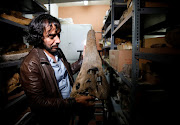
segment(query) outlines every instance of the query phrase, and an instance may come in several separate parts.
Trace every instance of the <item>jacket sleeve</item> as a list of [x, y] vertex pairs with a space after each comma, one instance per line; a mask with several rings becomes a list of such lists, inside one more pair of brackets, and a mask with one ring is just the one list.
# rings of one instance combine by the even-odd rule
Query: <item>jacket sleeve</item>
[[75, 107], [73, 106], [76, 106], [76, 102], [75, 99], [71, 98], [67, 99], [61, 99], [63, 98], [56, 96], [51, 95], [53, 94], [47, 94], [47, 89], [45, 89], [45, 83], [43, 79], [44, 76], [41, 75], [39, 66], [35, 62], [31, 62], [29, 63], [22, 63], [21, 67], [20, 68], [20, 78], [21, 78], [20, 82], [25, 92], [31, 107], [33, 109], [36, 111], [43, 112], [45, 111], [50, 112], [58, 112], [56, 111], [65, 112], [72, 112], [71, 109], [72, 111]]
[[83, 60], [83, 56], [81, 56], [77, 61], [71, 64], [71, 68], [73, 75], [79, 71], [81, 67]]

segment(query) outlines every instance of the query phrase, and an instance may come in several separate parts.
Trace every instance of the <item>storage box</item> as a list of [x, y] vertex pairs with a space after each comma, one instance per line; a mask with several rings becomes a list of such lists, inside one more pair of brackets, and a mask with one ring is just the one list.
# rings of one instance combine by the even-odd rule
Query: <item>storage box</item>
[[168, 7], [168, 3], [164, 2], [157, 2], [147, 1], [145, 2], [144, 3], [144, 7]]
[[131, 41], [127, 41], [118, 45], [117, 46], [117, 50], [123, 50], [128, 49], [132, 49], [132, 45]]
[[118, 63], [117, 65], [118, 62], [117, 57], [118, 57], [118, 53], [117, 50], [110, 50], [109, 53], [109, 62], [112, 68], [114, 68], [116, 71], [117, 68]]
[[119, 38], [115, 38], [115, 44], [117, 45], [126, 41], [126, 40]]
[[132, 64], [132, 50], [110, 50], [109, 53], [110, 64], [116, 71], [121, 72], [124, 64]]
[[172, 47], [166, 42], [165, 37], [157, 37], [155, 38], [149, 38], [144, 40], [144, 48], [153, 48], [150, 46], [157, 44], [163, 44], [167, 46], [168, 47]]

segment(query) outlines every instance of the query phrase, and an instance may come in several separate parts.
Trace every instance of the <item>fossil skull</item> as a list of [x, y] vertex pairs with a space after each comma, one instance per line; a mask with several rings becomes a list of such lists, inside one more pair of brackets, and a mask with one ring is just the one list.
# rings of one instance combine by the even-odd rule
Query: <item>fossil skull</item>
[[102, 62], [96, 47], [96, 43], [95, 34], [94, 30], [90, 30], [88, 33], [87, 38], [87, 40], [85, 52], [85, 56], [83, 57], [83, 61], [82, 66], [74, 84], [72, 89], [71, 96], [72, 97], [76, 97], [80, 95], [90, 95], [95, 97], [99, 99], [107, 99], [109, 90], [109, 85], [104, 74], [102, 66]]

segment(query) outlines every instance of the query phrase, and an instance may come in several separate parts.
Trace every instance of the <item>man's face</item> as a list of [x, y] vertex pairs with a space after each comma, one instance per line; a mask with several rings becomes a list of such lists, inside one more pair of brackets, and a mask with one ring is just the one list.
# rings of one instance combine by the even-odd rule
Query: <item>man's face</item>
[[53, 23], [52, 26], [47, 25], [43, 34], [44, 38], [43, 36], [43, 42], [44, 40], [43, 45], [44, 43], [44, 48], [51, 53], [53, 53], [57, 51], [58, 50], [58, 46], [61, 41], [60, 40], [60, 30], [58, 31], [57, 32], [56, 27]]

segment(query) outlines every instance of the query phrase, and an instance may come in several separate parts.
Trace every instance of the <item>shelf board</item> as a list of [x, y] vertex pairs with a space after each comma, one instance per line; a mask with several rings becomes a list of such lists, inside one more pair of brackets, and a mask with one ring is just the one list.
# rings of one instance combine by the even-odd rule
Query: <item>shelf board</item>
[[[107, 46], [105, 46], [101, 49], [111, 49], [111, 45]], [[117, 48], [117, 45], [112, 46], [115, 48]]]
[[[116, 32], [117, 33], [118, 30], [126, 23], [132, 18], [132, 14], [134, 14], [132, 12], [130, 13], [129, 14], [117, 27], [113, 32], [112, 34], [113, 36]], [[132, 25], [132, 24], [131, 23], [131, 25]]]
[[23, 60], [16, 60], [12, 61], [9, 61], [0, 63], [0, 68], [4, 68], [14, 66], [20, 66], [20, 65], [22, 61]]
[[165, 21], [161, 21], [163, 22], [160, 22], [151, 26], [148, 27], [144, 29], [144, 34], [147, 35], [156, 34], [154, 35], [161, 34], [165, 35], [167, 33], [164, 32], [163, 34], [162, 32], [160, 33], [157, 32], [158, 30], [167, 28], [168, 27], [168, 23]]
[[175, 63], [173, 64], [177, 63], [176, 64], [180, 62], [179, 60], [180, 56], [180, 49], [170, 48], [166, 47], [164, 48], [140, 48], [140, 52], [135, 54], [135, 57], [138, 59], [144, 59], [153, 61], [158, 62], [171, 64], [169, 63]]
[[17, 27], [27, 30], [28, 28], [28, 26], [22, 25], [18, 23], [14, 22], [10, 20], [8, 20], [4, 18], [0, 17], [0, 22], [3, 22]]
[[175, 64], [175, 63], [179, 64], [180, 62], [179, 58], [180, 60], [180, 54], [162, 54], [148, 53], [144, 53], [138, 52], [140, 53], [136, 53], [135, 56], [137, 59], [144, 59], [156, 62], [164, 63], [169, 64]]
[[[115, 3], [114, 10], [114, 20], [119, 20], [124, 11], [128, 8], [127, 7], [126, 2], [125, 4], [123, 3]], [[119, 4], [119, 5], [118, 6], [118, 4]]]
[[128, 78], [124, 76], [122, 72], [119, 72], [118, 74], [125, 83], [131, 88], [133, 85], [131, 81], [131, 78]]
[[[45, 8], [47, 7], [45, 7], [36, 0], [10, 0], [12, 1], [7, 0], [2, 2], [1, 3], [0, 8], [5, 9], [7, 9], [17, 11], [28, 14], [42, 13], [47, 12], [49, 11]], [[9, 4], [10, 3], [12, 4]]]
[[131, 89], [133, 86], [133, 85], [131, 81], [131, 78], [128, 78], [124, 76], [122, 72], [118, 72], [108, 63], [103, 59], [104, 62], [113, 69], [114, 72], [120, 77], [121, 77], [121, 78]]
[[115, 7], [123, 7], [123, 6], [127, 7], [127, 3], [123, 1], [121, 2], [117, 2], [115, 1], [114, 3]]
[[[122, 15], [125, 9], [127, 9], [127, 7], [126, 3], [120, 3], [116, 2], [115, 4], [114, 11], [114, 20], [119, 20], [121, 15]], [[108, 25], [111, 23], [111, 14], [112, 8], [110, 8], [110, 12], [109, 10], [107, 17], [103, 26], [102, 30], [106, 30], [107, 27], [105, 26]]]
[[25, 125], [29, 123], [33, 117], [33, 113], [29, 112], [26, 112], [21, 118], [18, 122], [17, 121], [15, 125]]
[[116, 114], [117, 112], [121, 117], [118, 116], [117, 119], [118, 117], [119, 122], [125, 124], [129, 124], [129, 123], [126, 116], [124, 114], [123, 110], [122, 110], [120, 105], [117, 103], [116, 102], [114, 98], [112, 97], [111, 96], [111, 100], [113, 108]]
[[24, 93], [23, 95], [17, 98], [6, 105], [3, 110], [6, 111], [13, 107], [22, 101], [26, 99], [26, 95]]
[[109, 66], [111, 67], [109, 63], [104, 59], [102, 59], [104, 63], [105, 63]]
[[[40, 11], [41, 12], [48, 12], [48, 11], [45, 6], [40, 3], [36, 0], [33, 0], [34, 3], [38, 8], [39, 6], [39, 10], [34, 10], [34, 14], [35, 13]], [[37, 9], [35, 7], [31, 9]]]
[[103, 37], [108, 36], [109, 36], [111, 35], [107, 35], [111, 32], [111, 24], [110, 24], [105, 31], [103, 35]]
[[167, 13], [168, 13], [168, 8], [162, 7], [147, 7], [145, 8], [141, 8], [140, 11], [141, 14], [157, 14], [164, 13], [162, 14]]
[[[159, 14], [163, 13], [163, 14], [168, 12], [167, 8], [141, 8], [141, 13], [144, 14]], [[128, 16], [121, 22], [113, 32], [112, 35], [115, 35], [118, 31], [119, 33], [121, 29], [122, 30], [122, 34], [123, 32], [123, 31], [127, 30], [127, 28], [122, 28], [126, 23], [130, 22], [131, 17], [132, 19], [133, 12], [130, 12]], [[166, 28], [167, 27], [167, 23], [165, 22], [166, 21], [162, 22], [153, 26], [152, 26], [149, 28], [145, 29], [145, 33], [152, 32], [152, 30], [155, 31], [155, 30], [161, 28], [159, 27], [164, 28], [162, 27]], [[133, 27], [129, 28], [132, 29], [132, 28]], [[131, 23], [130, 25], [132, 25]]]
[[109, 24], [110, 24], [111, 20], [111, 7], [110, 10], [108, 12], [107, 17], [102, 28], [102, 30], [106, 30], [106, 25]]
[[112, 47], [110, 46], [105, 46], [101, 49], [110, 49]]

